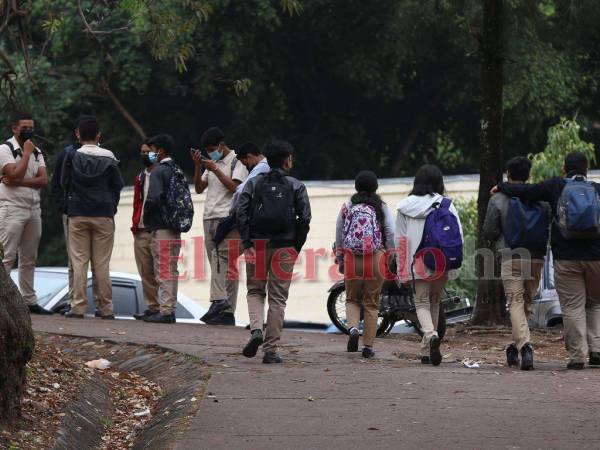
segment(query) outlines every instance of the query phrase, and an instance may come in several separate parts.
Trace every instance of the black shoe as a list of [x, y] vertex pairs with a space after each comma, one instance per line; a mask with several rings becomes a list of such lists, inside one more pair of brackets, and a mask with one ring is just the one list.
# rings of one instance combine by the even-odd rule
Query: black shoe
[[223, 312], [211, 319], [208, 319], [205, 323], [205, 324], [210, 325], [220, 325], [235, 326], [235, 318], [233, 313], [227, 313]]
[[365, 358], [372, 358], [375, 356], [375, 352], [369, 347], [364, 347], [362, 351], [362, 357]]
[[441, 339], [437, 336], [433, 336], [430, 340], [430, 361], [433, 366], [438, 366], [442, 360], [442, 356], [439, 348], [441, 343]]
[[36, 303], [35, 305], [29, 305], [28, 307], [30, 314], [49, 315], [53, 315], [53, 312], [50, 311], [45, 309]]
[[589, 355], [589, 365], [592, 366], [600, 366], [600, 352], [590, 352]]
[[259, 346], [263, 344], [263, 335], [262, 330], [256, 329], [251, 332], [251, 337], [250, 339], [244, 348], [242, 353], [245, 357], [250, 358], [255, 356], [258, 350]]
[[517, 367], [519, 364], [519, 353], [517, 348], [515, 344], [510, 344], [506, 349], [506, 353], [507, 363], [509, 367]]
[[215, 300], [217, 301], [212, 301], [209, 310], [199, 319], [206, 323], [217, 316], [222, 312], [230, 308], [230, 303], [226, 300]]
[[421, 356], [421, 364], [427, 365], [432, 363], [429, 356]]
[[101, 318], [102, 316], [99, 310], [95, 310], [94, 317], [97, 318]]
[[533, 357], [533, 349], [529, 343], [526, 343], [521, 350], [521, 361], [520, 370], [534, 370]]
[[110, 315], [101, 316], [101, 319], [106, 320], [115, 320], [115, 318], [114, 314], [110, 314]]
[[358, 348], [360, 333], [358, 329], [354, 327], [352, 327], [349, 331], [349, 336], [347, 346], [347, 351], [350, 352], [357, 352]]
[[264, 353], [263, 360], [262, 362], [266, 364], [274, 364], [283, 363], [283, 360], [281, 356], [275, 352], [268, 351]]
[[71, 318], [82, 319], [84, 318], [84, 314], [79, 314], [73, 313], [69, 311], [70, 312], [65, 313], [64, 316], [66, 318]]
[[154, 311], [147, 309], [142, 313], [137, 313], [133, 314], [134, 319], [138, 320], [142, 320], [145, 316], [146, 317], [153, 315], [157, 313], [157, 311]]
[[176, 323], [175, 314], [165, 315], [160, 314], [162, 313], [156, 313], [153, 315], [144, 317], [142, 320], [145, 322], [154, 323], [162, 323], [171, 324]]
[[566, 367], [567, 367], [568, 370], [580, 370], [584, 369], [584, 363], [582, 362], [569, 362]]

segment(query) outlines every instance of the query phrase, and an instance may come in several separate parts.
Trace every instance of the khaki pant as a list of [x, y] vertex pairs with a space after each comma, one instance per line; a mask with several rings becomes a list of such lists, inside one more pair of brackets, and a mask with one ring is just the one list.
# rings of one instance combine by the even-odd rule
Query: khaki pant
[[[365, 256], [346, 254], [344, 263], [345, 271], [346, 305], [347, 327], [358, 327], [362, 305], [364, 313], [364, 327], [363, 342], [365, 346], [372, 347], [376, 336], [379, 307], [380, 292], [384, 281], [384, 276], [380, 269], [384, 252], [375, 252], [377, 253]], [[365, 265], [369, 268], [365, 272]]]
[[155, 313], [159, 311], [160, 307], [158, 299], [158, 292], [159, 286], [154, 269], [154, 259], [152, 255], [152, 236], [150, 232], [146, 231], [139, 231], [134, 234], [134, 254], [138, 272], [141, 278], [142, 282], [144, 300], [147, 305], [147, 309]]
[[519, 352], [525, 343], [530, 343], [530, 332], [528, 322], [528, 318], [531, 312], [531, 305], [539, 286], [542, 268], [544, 264], [544, 260], [536, 259], [531, 260], [525, 259], [510, 259], [502, 262], [501, 274], [502, 278], [511, 320], [513, 340]]
[[177, 304], [178, 280], [179, 275], [178, 268], [178, 259], [181, 247], [180, 233], [170, 230], [163, 229], [151, 232], [151, 251], [154, 267], [154, 272], [158, 286], [158, 300], [160, 313], [163, 315], [170, 315], [175, 313]]
[[437, 329], [443, 289], [447, 281], [447, 276], [446, 275], [435, 280], [428, 281], [422, 280], [415, 280], [414, 284], [415, 290], [414, 302], [415, 304], [417, 317], [424, 335], [421, 342], [421, 354], [424, 356], [429, 355], [429, 342], [433, 336], [438, 336]]
[[41, 212], [40, 208], [28, 209], [5, 204], [0, 206], [0, 241], [3, 245], [4, 251], [3, 263], [9, 275], [18, 259], [19, 289], [26, 304], [31, 305], [37, 304], [37, 298], [34, 286], [34, 276], [40, 239], [42, 231]]
[[264, 319], [265, 300], [268, 292], [268, 305], [267, 324], [263, 347], [263, 351], [277, 351], [277, 345], [280, 340], [284, 321], [285, 308], [289, 292], [295, 259], [291, 255], [297, 254], [293, 248], [280, 248], [278, 249], [267, 249], [262, 255], [257, 254], [257, 264], [246, 263], [247, 279], [247, 298], [251, 330], [263, 329]]
[[[232, 269], [236, 268], [228, 274], [227, 269], [229, 265], [229, 253], [228, 240], [233, 239], [239, 240], [239, 232], [236, 230], [232, 230], [224, 241], [220, 244], [218, 250], [212, 239], [215, 234], [218, 224], [221, 219], [206, 219], [203, 221], [204, 229], [204, 236], [206, 251], [211, 271], [210, 301], [222, 300], [227, 299], [231, 307], [224, 312], [235, 313], [237, 301], [239, 282], [239, 274], [237, 268], [236, 261], [232, 261]], [[243, 250], [240, 243], [237, 247], [237, 258]]]
[[87, 291], [88, 269], [90, 262], [95, 274], [98, 290], [98, 295], [96, 307], [101, 315], [105, 316], [113, 314], [112, 290], [109, 268], [113, 248], [115, 227], [113, 217], [95, 217], [75, 216], [68, 219], [69, 228], [70, 254], [73, 271], [73, 298], [71, 302], [71, 311], [75, 314], [84, 314], [87, 306]]
[[565, 345], [571, 362], [580, 363], [585, 362], [588, 351], [593, 352], [600, 352], [600, 261], [578, 261], [558, 260], [554, 262], [555, 283], [558, 294], [562, 312], [565, 337]]
[[[68, 228], [68, 216], [65, 214], [63, 214], [62, 219], [64, 236], [65, 240], [65, 245], [67, 254], [68, 270], [68, 280], [69, 284], [68, 297], [69, 302], [71, 302], [73, 297], [73, 270], [70, 257], [70, 249], [69, 241], [70, 243]], [[91, 268], [92, 276], [93, 293], [95, 304], [98, 305], [98, 287], [96, 282], [96, 278], [94, 272], [94, 267]]]

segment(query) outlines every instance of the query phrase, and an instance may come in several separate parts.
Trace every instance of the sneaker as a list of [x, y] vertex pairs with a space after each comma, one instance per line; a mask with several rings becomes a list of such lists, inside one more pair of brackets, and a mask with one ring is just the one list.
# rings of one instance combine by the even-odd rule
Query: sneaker
[[569, 362], [566, 367], [567, 367], [568, 370], [580, 370], [584, 369], [584, 363], [582, 362]]
[[142, 320], [145, 322], [154, 323], [162, 323], [171, 324], [176, 323], [175, 315], [173, 314], [167, 315], [163, 315], [160, 313], [156, 313], [153, 315], [144, 317]]
[[157, 311], [154, 311], [147, 309], [142, 313], [137, 313], [133, 314], [134, 319], [139, 320], [143, 320], [144, 317], [147, 317], [153, 315], [157, 313]]
[[283, 359], [282, 358], [278, 353], [270, 351], [268, 351], [264, 353], [263, 360], [262, 362], [266, 364], [274, 364], [283, 363]]
[[28, 307], [30, 314], [49, 315], [53, 315], [53, 312], [49, 311], [37, 304], [33, 305], [29, 305]]
[[95, 318], [101, 318], [102, 316], [99, 310], [96, 309], [94, 315]]
[[509, 367], [517, 367], [519, 364], [519, 353], [517, 348], [515, 344], [510, 344], [506, 349], [506, 353], [507, 363]]
[[432, 363], [429, 356], [421, 356], [421, 364], [427, 365]]
[[213, 318], [206, 320], [204, 324], [211, 325], [220, 325], [235, 326], [235, 318], [233, 313], [227, 313], [223, 312]]
[[589, 355], [589, 365], [592, 366], [600, 366], [600, 352], [590, 352]]
[[251, 332], [251, 337], [250, 339], [244, 348], [242, 352], [245, 357], [250, 358], [254, 357], [258, 350], [259, 346], [263, 344], [263, 335], [262, 330], [256, 329]]
[[439, 348], [442, 340], [437, 336], [433, 336], [430, 340], [430, 358], [432, 366], [438, 366], [442, 360], [442, 356]]
[[65, 318], [69, 318], [84, 319], [84, 314], [78, 314], [68, 311], [70, 312], [65, 313], [64, 316]]
[[347, 346], [347, 351], [350, 352], [357, 352], [358, 350], [358, 346], [360, 334], [359, 330], [355, 327], [352, 327], [349, 331], [349, 336]]
[[199, 319], [206, 323], [217, 316], [222, 312], [230, 308], [229, 302], [226, 300], [215, 300], [217, 301], [212, 301], [209, 310]]
[[364, 347], [362, 351], [362, 357], [365, 358], [372, 358], [375, 356], [375, 352], [369, 347]]
[[530, 343], [526, 343], [521, 350], [521, 361], [520, 370], [534, 370], [533, 357], [533, 349]]
[[115, 320], [115, 318], [114, 314], [110, 314], [110, 315], [101, 316], [101, 319], [104, 320]]

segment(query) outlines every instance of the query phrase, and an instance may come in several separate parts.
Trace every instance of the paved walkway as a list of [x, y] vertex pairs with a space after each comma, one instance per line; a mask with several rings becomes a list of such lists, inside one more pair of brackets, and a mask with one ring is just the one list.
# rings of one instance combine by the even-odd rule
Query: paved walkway
[[415, 343], [388, 338], [376, 342], [377, 360], [363, 361], [359, 355], [345, 353], [345, 337], [314, 333], [284, 332], [283, 365], [262, 365], [260, 358], [246, 359], [239, 353], [249, 334], [243, 329], [182, 324], [159, 325], [130, 321], [107, 322], [98, 319], [76, 320], [53, 316], [33, 318], [34, 328], [39, 331], [101, 338], [141, 344], [155, 344], [201, 357], [213, 370], [204, 402], [176, 449], [274, 449], [369, 449], [392, 448], [415, 449], [600, 449], [600, 370], [566, 371], [562, 362], [538, 364], [534, 372], [522, 372], [491, 365], [476, 370], [463, 368], [457, 363], [442, 363], [440, 367], [423, 366], [415, 360], [398, 358], [394, 353], [413, 354]]

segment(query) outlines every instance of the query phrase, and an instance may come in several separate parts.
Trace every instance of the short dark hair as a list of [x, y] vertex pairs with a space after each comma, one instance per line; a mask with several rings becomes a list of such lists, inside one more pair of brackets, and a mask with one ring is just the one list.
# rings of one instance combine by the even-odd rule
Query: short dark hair
[[224, 141], [225, 137], [224, 132], [220, 128], [216, 127], [211, 127], [204, 132], [201, 137], [201, 146], [204, 150], [208, 145], [215, 146]]
[[237, 159], [240, 159], [250, 154], [255, 155], [257, 156], [262, 154], [262, 153], [259, 147], [255, 144], [251, 142], [247, 142], [240, 146], [240, 148], [236, 150], [236, 155]]
[[16, 111], [11, 114], [10, 123], [12, 125], [16, 125], [22, 120], [33, 120], [33, 116], [30, 113], [22, 111]]
[[506, 170], [508, 175], [512, 180], [525, 182], [529, 179], [530, 172], [532, 165], [531, 161], [527, 157], [521, 156], [517, 156], [510, 159], [506, 164]]
[[294, 154], [294, 148], [290, 143], [283, 141], [278, 140], [274, 140], [269, 142], [265, 145], [263, 149], [263, 153], [266, 157], [268, 163], [271, 168], [275, 168], [279, 169], [283, 168], [285, 161], [289, 157]]
[[570, 153], [566, 155], [564, 162], [564, 168], [567, 175], [574, 171], [577, 174], [587, 174], [588, 166], [588, 159], [584, 153], [575, 151]]
[[160, 134], [153, 137], [148, 140], [148, 145], [156, 147], [157, 149], [161, 149], [165, 151], [165, 153], [170, 154], [174, 147], [174, 139], [168, 134]]
[[79, 136], [81, 141], [89, 141], [95, 139], [99, 132], [99, 124], [97, 120], [94, 116], [85, 115], [80, 117], [77, 128], [79, 132]]
[[419, 168], [415, 176], [413, 187], [409, 195], [415, 195], [419, 196], [439, 194], [442, 195], [445, 193], [445, 189], [442, 172], [436, 165], [426, 164]]

